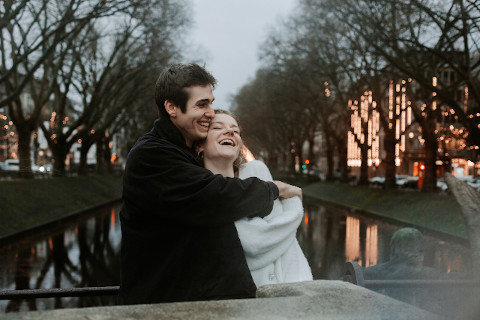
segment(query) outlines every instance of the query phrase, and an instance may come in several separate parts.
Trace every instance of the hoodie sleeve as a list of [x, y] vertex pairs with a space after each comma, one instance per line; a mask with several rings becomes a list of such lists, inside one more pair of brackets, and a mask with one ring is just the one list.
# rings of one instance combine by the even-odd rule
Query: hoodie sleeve
[[[275, 185], [256, 178], [242, 180], [238, 178], [226, 178], [220, 175], [216, 175], [196, 163], [191, 153], [165, 143], [149, 141], [138, 146], [130, 152], [124, 176], [123, 200], [125, 205], [133, 210], [127, 210], [124, 219], [131, 220], [158, 219], [166, 219], [194, 226], [216, 226], [226, 224], [245, 217], [265, 216], [272, 210], [274, 198], [279, 193]], [[128, 212], [134, 212], [136, 216], [128, 216]]]

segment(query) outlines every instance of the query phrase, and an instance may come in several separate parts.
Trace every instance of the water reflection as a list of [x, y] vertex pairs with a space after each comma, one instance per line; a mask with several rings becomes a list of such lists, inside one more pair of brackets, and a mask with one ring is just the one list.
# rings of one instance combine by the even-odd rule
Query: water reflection
[[[380, 220], [353, 214], [346, 210], [337, 208], [306, 199], [304, 203], [305, 209], [305, 219], [298, 231], [299, 242], [305, 253], [312, 269], [314, 279], [326, 279], [335, 280], [342, 279], [344, 274], [344, 266], [346, 261], [357, 261], [362, 267], [370, 267], [385, 262], [389, 259], [389, 253], [390, 239], [396, 231], [405, 226], [391, 224]], [[440, 239], [438, 235], [425, 232], [426, 247], [423, 265], [434, 268], [441, 272], [467, 272], [471, 267], [471, 256], [469, 248], [461, 241], [456, 241]]]
[[[58, 228], [0, 249], [0, 289], [58, 288], [119, 285], [119, 259], [121, 235], [119, 219], [119, 204], [95, 211], [83, 218]], [[363, 266], [369, 267], [387, 261], [389, 257], [389, 242], [394, 232], [403, 226], [389, 224], [381, 221], [352, 214], [346, 211], [306, 199], [304, 220], [298, 230], [299, 243], [304, 251], [311, 267], [314, 279], [342, 279], [345, 271], [344, 266], [346, 261], [356, 260]], [[461, 244], [448, 242], [424, 233], [426, 241], [424, 264], [444, 272], [467, 271], [471, 263], [469, 250]], [[113, 305], [115, 297], [102, 297], [40, 299], [21, 301], [0, 301], [0, 311], [41, 310], [57, 308]]]
[[360, 223], [359, 219], [352, 217], [346, 217], [346, 227], [345, 250], [345, 256], [347, 261], [359, 261], [361, 266], [360, 245]]
[[366, 259], [365, 266], [365, 267], [369, 267], [377, 264], [378, 258], [378, 226], [376, 225], [369, 225], [368, 227], [367, 225], [366, 238], [365, 259]]
[[[0, 249], [0, 275], [0, 289], [34, 289], [119, 285], [119, 255], [121, 234], [118, 219], [119, 206], [117, 205], [90, 213], [87, 219], [83, 219], [48, 236], [40, 237], [34, 240], [25, 241]], [[95, 305], [110, 305], [114, 303], [114, 297], [81, 297], [77, 298], [60, 298], [6, 301], [0, 301], [1, 311], [42, 310], [57, 308], [90, 306]]]

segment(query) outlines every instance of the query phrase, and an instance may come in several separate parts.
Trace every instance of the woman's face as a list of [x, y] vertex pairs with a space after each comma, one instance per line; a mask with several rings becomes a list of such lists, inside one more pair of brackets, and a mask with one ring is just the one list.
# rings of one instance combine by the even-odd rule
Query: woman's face
[[243, 143], [240, 134], [240, 129], [236, 120], [229, 115], [225, 114], [216, 114], [210, 125], [206, 140], [200, 147], [200, 151], [203, 151], [205, 160], [211, 160], [219, 158], [227, 160], [235, 161], [238, 157]]

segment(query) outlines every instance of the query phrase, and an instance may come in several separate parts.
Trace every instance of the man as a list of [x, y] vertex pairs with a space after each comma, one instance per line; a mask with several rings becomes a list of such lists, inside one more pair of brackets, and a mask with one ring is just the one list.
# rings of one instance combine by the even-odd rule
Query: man
[[274, 199], [279, 196], [288, 197], [302, 194], [300, 189], [278, 181], [267, 183], [255, 178], [243, 180], [215, 175], [201, 166], [191, 148], [193, 142], [206, 137], [210, 122], [215, 115], [211, 105], [214, 99], [212, 90], [217, 80], [197, 64], [172, 65], [160, 74], [155, 89], [155, 98], [160, 114], [151, 131], [137, 141], [128, 156], [123, 181], [123, 206], [120, 214], [122, 229], [121, 278], [119, 302], [126, 304], [241, 298], [254, 297], [256, 289], [249, 271], [239, 239], [233, 222], [245, 216], [265, 216], [271, 211]]

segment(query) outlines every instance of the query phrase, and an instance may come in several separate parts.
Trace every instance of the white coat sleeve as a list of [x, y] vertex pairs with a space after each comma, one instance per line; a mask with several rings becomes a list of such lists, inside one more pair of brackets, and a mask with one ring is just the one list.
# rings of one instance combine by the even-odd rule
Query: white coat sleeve
[[[304, 213], [301, 198], [295, 197], [289, 199], [279, 200], [275, 200], [272, 212], [264, 218], [254, 218], [250, 219], [246, 218], [235, 222], [239, 237], [241, 241], [250, 270], [255, 270], [266, 266], [272, 263], [285, 253], [290, 246], [296, 239], [296, 232], [301, 222]], [[246, 164], [240, 171], [240, 178], [246, 178], [250, 176], [256, 176], [262, 179], [272, 179], [268, 169], [261, 161], [254, 161]]]

